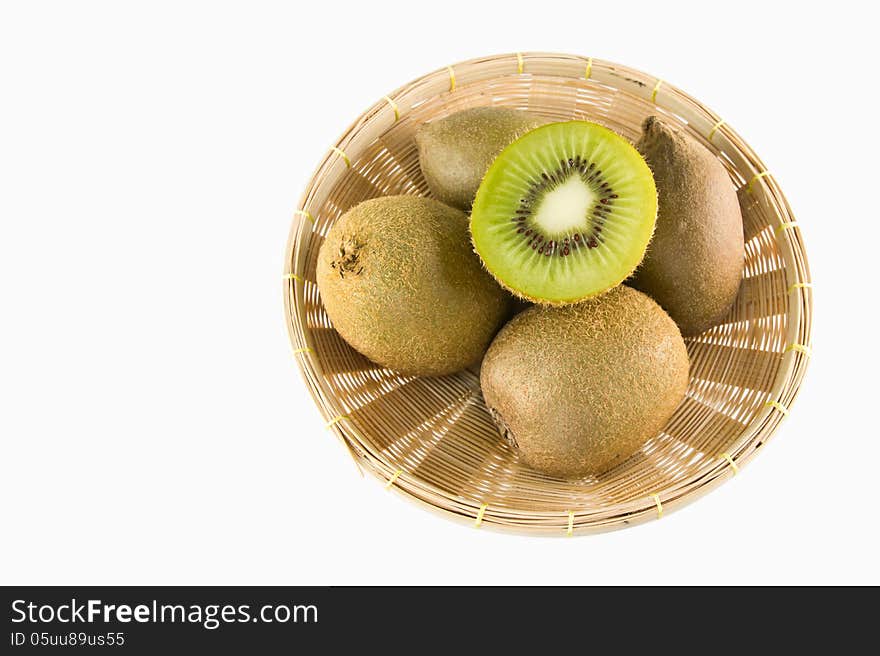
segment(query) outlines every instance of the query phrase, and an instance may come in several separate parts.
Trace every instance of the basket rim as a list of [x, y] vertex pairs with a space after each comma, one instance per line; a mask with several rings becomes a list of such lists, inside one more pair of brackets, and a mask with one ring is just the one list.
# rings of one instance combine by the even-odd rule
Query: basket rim
[[[785, 350], [769, 396], [777, 401], [768, 402], [743, 429], [722, 460], [705, 462], [674, 486], [667, 483], [657, 493], [646, 498], [551, 513], [545, 510], [513, 510], [497, 507], [491, 510], [484, 504], [450, 494], [418, 476], [399, 470], [385, 455], [365, 449], [355, 435], [350, 435], [346, 423], [358, 428], [325, 384], [310, 384], [322, 380], [321, 364], [311, 355], [305, 318], [293, 302], [299, 277], [295, 268], [313, 235], [308, 213], [308, 198], [324, 183], [323, 176], [357, 159], [357, 134], [370, 126], [390, 127], [405, 112], [401, 98], [425, 88], [452, 94], [465, 76], [468, 84], [514, 75], [573, 79], [609, 87], [618, 92], [650, 100], [660, 110], [679, 116], [675, 109], [685, 107], [705, 115], [705, 133], [696, 132], [711, 142], [713, 137], [735, 147], [753, 173], [747, 184], [750, 189], [760, 189], [773, 207], [781, 225], [777, 229], [777, 242], [785, 267], [786, 284], [804, 289], [788, 304], [786, 344], [811, 344], [812, 312], [811, 276], [800, 230], [784, 229], [798, 225], [783, 193], [754, 151], [725, 121], [694, 98], [664, 80], [629, 67], [599, 59], [559, 53], [523, 52], [475, 58], [431, 71], [394, 90], [363, 111], [341, 135], [315, 169], [304, 190], [290, 230], [285, 251], [283, 284], [285, 319], [289, 338], [305, 383], [329, 427], [345, 445], [359, 467], [364, 464], [368, 471], [392, 489], [449, 518], [456, 518], [507, 532], [558, 535], [590, 533], [626, 527], [673, 512], [711, 491], [751, 461], [760, 446], [769, 440], [789, 411], [802, 383], [809, 357], [808, 352]], [[499, 64], [509, 65], [509, 71], [500, 75], [487, 71]], [[509, 524], [501, 520], [512, 515], [531, 524]], [[611, 517], [598, 523], [589, 523], [592, 513]], [[446, 507], [431, 502], [431, 496], [446, 500]], [[535, 69], [552, 68], [554, 73], [531, 72]], [[576, 69], [583, 72], [578, 78], [568, 72]], [[698, 127], [687, 120], [688, 128], [695, 132]], [[567, 530], [560, 530], [559, 519]]]

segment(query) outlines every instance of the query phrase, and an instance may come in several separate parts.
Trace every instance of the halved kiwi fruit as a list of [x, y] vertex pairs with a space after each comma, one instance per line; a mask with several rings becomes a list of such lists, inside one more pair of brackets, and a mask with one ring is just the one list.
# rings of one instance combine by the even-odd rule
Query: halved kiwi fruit
[[532, 130], [508, 146], [497, 157], [483, 179], [473, 205], [470, 224], [473, 243], [486, 268], [502, 285], [516, 295], [534, 302], [552, 304], [570, 303], [595, 296], [623, 282], [641, 262], [653, 232], [657, 213], [657, 193], [651, 171], [640, 154], [628, 141], [605, 127], [584, 120], [549, 124]]

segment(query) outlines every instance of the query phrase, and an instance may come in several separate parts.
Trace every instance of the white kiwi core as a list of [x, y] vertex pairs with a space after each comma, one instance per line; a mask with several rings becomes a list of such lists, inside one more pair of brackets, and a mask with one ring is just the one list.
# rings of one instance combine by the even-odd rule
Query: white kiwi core
[[588, 216], [598, 198], [596, 194], [587, 182], [579, 175], [571, 175], [565, 181], [546, 193], [541, 200], [533, 216], [533, 220], [544, 233], [552, 237], [561, 237], [583, 229], [588, 223]]

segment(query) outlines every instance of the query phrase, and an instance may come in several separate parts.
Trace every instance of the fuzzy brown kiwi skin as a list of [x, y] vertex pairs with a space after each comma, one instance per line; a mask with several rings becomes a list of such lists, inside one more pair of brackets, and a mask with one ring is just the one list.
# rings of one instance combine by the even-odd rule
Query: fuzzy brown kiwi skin
[[518, 449], [522, 461], [537, 470], [563, 479], [602, 474], [631, 456], [661, 430], [685, 395], [689, 377], [688, 353], [680, 333], [672, 319], [649, 296], [625, 286], [620, 286], [597, 298], [563, 307], [535, 306], [514, 317], [496, 336], [484, 358], [481, 370], [481, 385], [485, 401], [503, 436]]
[[521, 111], [497, 107], [478, 107], [461, 111], [420, 126], [415, 135], [421, 169], [433, 196], [442, 202], [466, 211], [470, 209], [477, 190], [482, 179], [495, 157], [508, 145], [528, 131], [550, 121]]
[[707, 149], [681, 130], [652, 115], [643, 123], [643, 135], [637, 145], [653, 172], [659, 196], [659, 207], [655, 233], [646, 255], [630, 284], [652, 296], [672, 316], [685, 336], [697, 335], [721, 322], [735, 301], [743, 274], [744, 258], [743, 222], [740, 207], [732, 181], [720, 161]]
[[323, 303], [334, 328], [352, 347], [376, 363], [404, 374], [439, 375], [452, 373], [479, 361], [509, 311], [510, 298], [489, 276], [469, 247], [467, 215], [432, 199], [409, 196], [391, 196], [365, 201], [347, 211], [330, 229], [318, 253], [317, 282]]

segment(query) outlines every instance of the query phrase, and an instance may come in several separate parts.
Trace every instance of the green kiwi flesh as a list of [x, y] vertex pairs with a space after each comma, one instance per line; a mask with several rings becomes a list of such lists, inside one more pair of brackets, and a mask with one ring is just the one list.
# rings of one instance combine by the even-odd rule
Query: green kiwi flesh
[[435, 200], [410, 196], [391, 196], [364, 201], [352, 208], [333, 224], [319, 250], [317, 265], [317, 283], [325, 309], [335, 329], [352, 347], [376, 363], [402, 373], [418, 375], [440, 375], [455, 372], [479, 360], [502, 322], [508, 316], [510, 298], [485, 272], [470, 247], [466, 214]]
[[420, 166], [432, 195], [439, 200], [465, 211], [469, 210], [481, 180], [494, 159], [502, 149], [524, 133], [547, 121], [521, 111], [507, 108], [491, 107], [480, 107], [460, 111], [423, 125], [417, 130], [415, 138], [418, 149]]
[[675, 323], [651, 298], [632, 288], [620, 286], [599, 297], [575, 304], [558, 307], [537, 305], [515, 316], [498, 334], [486, 353], [481, 370], [481, 384], [484, 398], [502, 433], [518, 448], [521, 460], [536, 470], [561, 478], [577, 478], [601, 474], [633, 455], [665, 425], [685, 395], [689, 377], [689, 363], [686, 347]]
[[648, 117], [643, 126], [643, 134], [637, 145], [653, 171], [659, 193], [659, 209], [654, 239], [631, 284], [652, 296], [670, 314], [685, 335], [696, 335], [718, 324], [727, 314], [737, 295], [744, 268], [743, 220], [734, 186], [723, 165], [711, 152], [683, 131], [656, 117]]
[[603, 126], [581, 120], [549, 124], [532, 130], [504, 149], [491, 165], [478, 190], [472, 210], [470, 227], [474, 246], [488, 271], [511, 293], [536, 303], [559, 304], [576, 302], [603, 293], [629, 277], [642, 260], [653, 233], [657, 211], [657, 193], [651, 172], [641, 155], [628, 141]]

